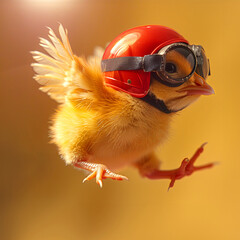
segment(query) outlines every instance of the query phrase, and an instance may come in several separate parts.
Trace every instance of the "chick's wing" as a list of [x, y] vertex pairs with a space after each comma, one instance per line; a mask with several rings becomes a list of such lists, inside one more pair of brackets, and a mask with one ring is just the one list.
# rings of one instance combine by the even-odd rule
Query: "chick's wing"
[[83, 58], [80, 58], [73, 54], [68, 38], [66, 29], [65, 31], [61, 23], [59, 27], [60, 40], [55, 34], [51, 28], [49, 28], [49, 37], [50, 41], [40, 37], [40, 46], [42, 46], [47, 53], [47, 54], [37, 51], [31, 52], [36, 63], [31, 64], [36, 74], [34, 79], [43, 86], [39, 89], [49, 94], [48, 95], [59, 103], [63, 103], [68, 99], [76, 98], [82, 100], [86, 99], [91, 100], [101, 97], [106, 91], [106, 89], [103, 83], [103, 78], [100, 66], [99, 56], [94, 61], [93, 57], [90, 62]]

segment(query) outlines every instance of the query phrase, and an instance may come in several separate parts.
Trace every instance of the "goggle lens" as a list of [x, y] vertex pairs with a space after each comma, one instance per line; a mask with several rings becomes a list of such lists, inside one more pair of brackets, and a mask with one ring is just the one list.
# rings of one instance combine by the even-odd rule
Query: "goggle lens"
[[193, 53], [190, 49], [180, 46], [178, 46], [173, 48], [166, 52], [165, 59], [165, 67], [164, 71], [165, 73], [168, 77], [177, 81], [180, 81], [190, 75], [191, 75], [195, 68], [196, 63], [194, 54]]
[[157, 71], [156, 73], [160, 81], [165, 84], [169, 86], [179, 86], [190, 78], [195, 71], [199, 75], [205, 79], [210, 75], [210, 71], [209, 62], [202, 47], [199, 45], [188, 45], [181, 43], [175, 43], [161, 49], [158, 54], [162, 56], [162, 60], [163, 64], [161, 66], [160, 71]]
[[197, 53], [196, 51], [197, 62], [196, 73], [202, 77], [206, 80], [208, 76], [209, 74], [210, 76], [210, 71], [209, 60], [208, 60], [202, 47], [201, 48]]

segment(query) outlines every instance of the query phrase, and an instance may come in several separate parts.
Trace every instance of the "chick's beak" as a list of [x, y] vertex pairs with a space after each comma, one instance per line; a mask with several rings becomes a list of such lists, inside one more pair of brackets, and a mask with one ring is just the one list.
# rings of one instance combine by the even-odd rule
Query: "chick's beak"
[[189, 79], [190, 83], [190, 84], [184, 87], [183, 88], [178, 90], [178, 92], [186, 92], [188, 96], [195, 95], [210, 95], [215, 93], [212, 87], [201, 77], [197, 74], [196, 73]]

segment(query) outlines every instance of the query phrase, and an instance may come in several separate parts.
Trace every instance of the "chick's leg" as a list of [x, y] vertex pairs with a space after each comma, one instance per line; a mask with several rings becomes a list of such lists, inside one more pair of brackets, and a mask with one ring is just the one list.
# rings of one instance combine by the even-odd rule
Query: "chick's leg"
[[[151, 166], [150, 167], [146, 167], [146, 163], [143, 162], [139, 162], [138, 167], [142, 175], [150, 179], [170, 179], [171, 181], [169, 185], [169, 189], [173, 187], [176, 180], [179, 179], [183, 178], [184, 176], [188, 176], [192, 174], [193, 172], [204, 169], [209, 168], [215, 165], [215, 163], [211, 163], [204, 165], [198, 166], [194, 166], [195, 161], [196, 161], [199, 156], [203, 151], [206, 144], [205, 142], [201, 147], [198, 148], [194, 155], [190, 159], [186, 158], [183, 160], [179, 168], [172, 170], [160, 170]], [[148, 162], [156, 162], [155, 158], [157, 157], [153, 156], [150, 156], [148, 160], [150, 161]], [[147, 160], [144, 161], [147, 162]]]
[[124, 176], [114, 173], [108, 169], [105, 165], [102, 164], [90, 163], [83, 161], [79, 161], [73, 165], [75, 166], [75, 167], [90, 171], [91, 172], [93, 172], [87, 176], [83, 181], [83, 182], [96, 178], [96, 183], [99, 184], [100, 187], [102, 187], [102, 180], [108, 178], [110, 178], [116, 180], [128, 180], [128, 178]]

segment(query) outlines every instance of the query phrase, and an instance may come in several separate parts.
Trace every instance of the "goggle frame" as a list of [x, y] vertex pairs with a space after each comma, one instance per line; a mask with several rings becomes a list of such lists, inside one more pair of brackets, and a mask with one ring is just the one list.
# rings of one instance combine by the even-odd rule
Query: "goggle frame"
[[[204, 58], [203, 53], [204, 55], [207, 60], [208, 74], [209, 76], [210, 74], [210, 68], [209, 59], [207, 59], [205, 53], [203, 47], [200, 45], [189, 45], [185, 43], [174, 43], [161, 48], [159, 51], [156, 55], [160, 55], [161, 57], [161, 61], [159, 71], [153, 71], [153, 76], [162, 83], [168, 86], [172, 87], [176, 87], [181, 85], [192, 77], [192, 76], [196, 71], [196, 70], [199, 64], [203, 65]], [[167, 74], [165, 68], [166, 70], [166, 57], [168, 52], [174, 50], [175, 48], [179, 48], [179, 47], [185, 49], [191, 53], [193, 57], [194, 61], [193, 67], [190, 73], [184, 77], [178, 78], [174, 78]], [[207, 76], [203, 76], [203, 70], [202, 72], [198, 74], [206, 80]], [[202, 70], [201, 66], [199, 69]]]

